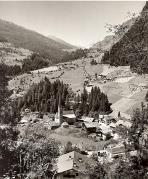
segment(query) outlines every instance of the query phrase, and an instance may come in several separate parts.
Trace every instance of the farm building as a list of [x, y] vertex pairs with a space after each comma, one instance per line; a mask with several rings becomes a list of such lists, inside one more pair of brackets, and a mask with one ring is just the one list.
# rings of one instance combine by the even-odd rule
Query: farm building
[[82, 125], [82, 129], [88, 132], [89, 133], [95, 133], [97, 130], [99, 124], [97, 123], [99, 122], [95, 122], [87, 123], [89, 122], [84, 122]]
[[99, 123], [99, 127], [97, 132], [99, 133], [103, 140], [106, 140], [108, 134], [111, 134], [112, 132], [111, 128], [107, 125], [103, 123]]
[[58, 128], [59, 126], [60, 128], [60, 124], [55, 122], [52, 122], [50, 125], [51, 130], [54, 130]]
[[112, 145], [112, 144], [107, 146], [105, 150], [108, 152], [106, 152], [108, 156], [108, 159], [112, 159], [116, 157], [123, 156], [125, 155], [125, 147], [123, 143], [120, 143], [116, 144]]
[[95, 121], [95, 119], [91, 117], [86, 116], [82, 116], [81, 120], [80, 118], [79, 121], [84, 122], [86, 122], [91, 123]]
[[131, 121], [123, 117], [120, 117], [116, 124], [116, 126], [124, 126], [128, 128], [130, 128], [132, 124]]
[[74, 124], [76, 121], [76, 117], [73, 111], [63, 111], [63, 121], [66, 122], [70, 125]]
[[90, 179], [89, 172], [90, 168], [94, 168], [97, 164], [94, 160], [89, 158], [85, 155], [83, 155], [77, 152], [74, 151], [63, 155], [62, 155], [58, 158], [56, 166], [57, 170], [54, 178], [57, 179], [69, 178], [74, 179], [82, 179], [80, 178], [86, 179]]
[[116, 122], [115, 118], [109, 115], [101, 115], [100, 113], [99, 118], [99, 122], [106, 123], [106, 124], [110, 124], [112, 122]]
[[113, 148], [112, 148], [110, 152], [110, 156], [108, 157], [112, 158], [115, 158], [116, 157], [125, 155], [125, 147], [123, 146], [118, 146]]
[[112, 131], [110, 127], [103, 123], [94, 122], [88, 123], [89, 122], [84, 122], [82, 125], [82, 129], [86, 131], [87, 131], [88, 134], [93, 133], [97, 133], [98, 137], [99, 136], [104, 140], [105, 140], [107, 135], [112, 133]]

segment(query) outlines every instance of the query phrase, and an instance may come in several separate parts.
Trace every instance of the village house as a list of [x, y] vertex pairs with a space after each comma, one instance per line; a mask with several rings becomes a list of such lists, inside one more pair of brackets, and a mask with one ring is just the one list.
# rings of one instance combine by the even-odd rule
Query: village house
[[114, 117], [109, 115], [107, 115], [99, 114], [99, 122], [100, 122], [104, 123], [108, 125], [112, 122], [115, 123], [116, 121]]
[[132, 124], [131, 121], [124, 117], [120, 117], [117, 122], [116, 125], [117, 126], [123, 126], [129, 128], [130, 128]]
[[53, 130], [54, 130], [60, 127], [60, 124], [55, 122], [56, 121], [54, 121], [50, 123], [50, 129]]
[[66, 179], [70, 178], [73, 179], [90, 179], [89, 173], [91, 168], [93, 169], [97, 164], [93, 159], [87, 157], [87, 155], [83, 155], [77, 152], [73, 151], [73, 152], [68, 153], [60, 156], [57, 160], [56, 167], [56, 171], [54, 177], [54, 179]]
[[63, 111], [63, 116], [62, 117], [64, 122], [66, 122], [70, 125], [73, 125], [76, 121], [76, 117], [73, 111], [74, 110], [71, 110], [67, 111]]
[[84, 116], [83, 115], [81, 119], [79, 119], [79, 121], [84, 122], [86, 122], [91, 123], [95, 121], [96, 120], [92, 117]]
[[107, 136], [111, 136], [110, 137], [112, 136], [112, 131], [110, 127], [104, 123], [99, 123], [99, 127], [100, 131], [99, 129], [98, 132], [104, 141], [105, 140], [107, 139]]
[[112, 131], [111, 128], [107, 125], [103, 123], [93, 122], [87, 123], [89, 122], [84, 122], [82, 125], [82, 129], [86, 131], [87, 131], [88, 134], [92, 133], [96, 133], [101, 139], [106, 140], [106, 139], [109, 134], [111, 138], [112, 135]]
[[19, 123], [22, 124], [28, 123], [36, 119], [36, 115], [34, 115], [30, 113], [25, 113], [22, 117]]
[[95, 119], [91, 117], [86, 116], [82, 116], [82, 117], [77, 119], [77, 126], [82, 127], [84, 127], [83, 123], [87, 122], [85, 123], [91, 123], [95, 121]]
[[95, 122], [95, 119], [93, 117], [83, 116], [81, 118], [76, 121], [78, 121], [82, 123], [86, 122], [89, 123]]
[[115, 144], [111, 145], [113, 144], [107, 146], [105, 149], [107, 154], [107, 156], [109, 160], [113, 160], [115, 158], [120, 156], [124, 156], [125, 154], [125, 147], [123, 143], [121, 142], [122, 143]]
[[82, 129], [86, 131], [88, 133], [96, 133], [99, 125], [98, 122], [93, 122], [87, 123], [89, 122], [84, 122], [82, 125]]

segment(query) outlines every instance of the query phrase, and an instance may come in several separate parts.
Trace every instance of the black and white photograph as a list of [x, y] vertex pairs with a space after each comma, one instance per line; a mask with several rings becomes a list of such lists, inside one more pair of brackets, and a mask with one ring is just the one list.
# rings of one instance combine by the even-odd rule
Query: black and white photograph
[[87, 0], [65, 1], [27, 1], [14, 1], [0, 0], [0, 179], [148, 179], [148, 1], [91, 1]]

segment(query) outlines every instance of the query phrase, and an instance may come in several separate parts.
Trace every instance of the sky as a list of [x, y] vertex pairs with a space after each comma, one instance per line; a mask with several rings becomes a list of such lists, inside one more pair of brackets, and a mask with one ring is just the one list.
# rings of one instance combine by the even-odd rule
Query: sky
[[138, 13], [141, 11], [145, 3], [144, 1], [83, 1], [56, 1], [58, 2], [52, 1], [20, 1], [22, 2], [16, 1], [0, 1], [0, 18], [17, 24], [40, 33], [46, 36], [50, 35], [55, 36], [64, 40], [72, 44], [77, 46], [88, 47], [96, 42], [101, 40], [107, 35], [108, 35], [105, 27], [106, 23], [115, 25], [123, 22], [129, 18], [127, 14], [128, 12], [133, 13], [133, 12]]

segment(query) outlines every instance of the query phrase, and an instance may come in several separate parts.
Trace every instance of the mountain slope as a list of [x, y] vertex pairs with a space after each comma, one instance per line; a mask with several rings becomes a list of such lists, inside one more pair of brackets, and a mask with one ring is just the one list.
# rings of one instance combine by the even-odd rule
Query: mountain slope
[[[118, 42], [123, 36], [123, 34], [119, 35], [121, 36], [114, 35], [110, 35], [106, 36], [103, 40], [96, 43], [92, 46], [92, 49], [99, 49], [103, 51], [109, 50], [113, 45], [114, 44]], [[136, 19], [135, 18], [131, 18], [133, 19], [128, 20], [122, 24], [122, 26], [126, 27], [127, 30], [131, 28], [132, 25]]]
[[132, 71], [139, 73], [139, 74], [144, 73], [148, 73], [148, 53], [147, 55], [148, 44], [148, 2], [147, 2], [140, 15], [132, 26], [117, 43], [113, 45], [110, 51], [106, 52], [102, 59], [103, 64], [104, 63], [108, 63], [112, 65], [118, 66], [123, 65], [130, 65]]
[[113, 35], [110, 35], [106, 36], [103, 40], [98, 42], [92, 46], [92, 49], [101, 49], [103, 51], [109, 50], [112, 45], [113, 45], [114, 41], [114, 36]]
[[68, 49], [76, 49], [77, 47], [68, 43], [65, 41], [57, 37], [53, 36], [51, 36], [49, 35], [48, 37], [53, 40], [68, 47], [70, 48]]
[[4, 39], [0, 38], [0, 64], [2, 63], [6, 63], [4, 64], [12, 66], [16, 65], [20, 65], [21, 66], [23, 62], [23, 60], [30, 57], [32, 53], [33, 52], [27, 49], [19, 48], [14, 47], [11, 43], [5, 42], [4, 38], [2, 38]]
[[51, 62], [51, 63], [60, 62], [60, 60], [64, 52], [63, 53], [63, 49], [68, 49], [72, 48], [68, 45], [61, 43], [49, 38], [42, 35], [38, 33], [24, 28], [9, 22], [2, 20], [0, 20], [0, 37], [13, 44], [17, 47], [21, 47], [41, 54], [48, 58]]

